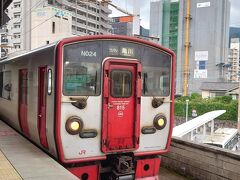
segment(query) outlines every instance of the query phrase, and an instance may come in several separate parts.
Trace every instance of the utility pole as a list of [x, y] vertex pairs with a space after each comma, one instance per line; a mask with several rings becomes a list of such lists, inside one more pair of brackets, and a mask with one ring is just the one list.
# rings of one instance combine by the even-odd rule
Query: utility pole
[[184, 72], [184, 96], [187, 96], [188, 82], [188, 73], [189, 57], [189, 23], [191, 18], [190, 13], [190, 0], [187, 0], [187, 4], [186, 7], [187, 5], [186, 14], [186, 29], [185, 33], [186, 31], [185, 47], [185, 55]]

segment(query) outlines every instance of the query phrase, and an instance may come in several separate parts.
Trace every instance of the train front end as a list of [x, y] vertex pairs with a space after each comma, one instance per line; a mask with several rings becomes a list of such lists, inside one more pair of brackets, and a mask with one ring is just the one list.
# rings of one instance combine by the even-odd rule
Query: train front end
[[175, 58], [174, 54], [170, 51], [152, 43], [137, 39], [118, 36], [93, 36], [89, 37], [81, 37], [66, 39], [59, 43], [57, 49], [56, 117], [56, 141], [60, 161], [74, 174], [81, 179], [139, 179], [148, 177], [157, 178], [160, 164], [160, 155], [169, 150], [172, 129], [173, 125], [174, 69]]

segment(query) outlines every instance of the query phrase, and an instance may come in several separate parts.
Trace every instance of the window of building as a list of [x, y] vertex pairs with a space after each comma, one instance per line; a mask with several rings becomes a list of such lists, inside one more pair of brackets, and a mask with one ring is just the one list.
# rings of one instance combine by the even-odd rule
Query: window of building
[[11, 92], [12, 88], [11, 79], [11, 71], [6, 71], [4, 72], [0, 72], [0, 97], [10, 100], [11, 98]]
[[20, 33], [14, 33], [13, 36], [16, 40], [17, 39], [21, 37]]
[[97, 12], [97, 9], [93, 7], [89, 6], [88, 5], [88, 9], [94, 12]]
[[86, 33], [86, 29], [78, 27], [77, 26], [77, 31], [78, 31]]
[[85, 12], [78, 10], [77, 9], [77, 14], [81, 15], [86, 17], [87, 16], [86, 12]]
[[88, 26], [95, 28], [96, 28], [96, 24], [88, 22]]
[[15, 28], [20, 28], [20, 23], [14, 23], [13, 26]]
[[95, 35], [95, 32], [93, 31], [88, 30], [88, 34], [91, 35]]
[[20, 8], [21, 7], [21, 3], [19, 2], [14, 2], [14, 6], [13, 4], [14, 8]]
[[95, 20], [96, 20], [96, 16], [89, 14], [88, 13], [88, 18]]
[[55, 22], [52, 22], [52, 33], [55, 34]]
[[16, 49], [20, 49], [21, 47], [21, 45], [19, 44], [14, 44], [14, 48]]
[[77, 17], [77, 22], [82, 24], [86, 25], [86, 21], [85, 21], [81, 19], [78, 19]]
[[69, 6], [66, 6], [65, 9], [72, 12], [75, 12], [75, 9]]
[[20, 18], [20, 12], [16, 12], [15, 14], [14, 12], [14, 18]]

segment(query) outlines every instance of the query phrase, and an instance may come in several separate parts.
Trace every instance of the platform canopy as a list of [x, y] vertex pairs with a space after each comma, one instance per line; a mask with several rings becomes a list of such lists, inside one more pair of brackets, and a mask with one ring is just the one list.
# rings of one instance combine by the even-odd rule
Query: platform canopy
[[225, 110], [215, 110], [217, 111], [212, 111], [204, 114], [193, 119], [188, 121], [187, 122], [173, 128], [173, 132], [172, 136], [178, 137], [182, 137], [187, 134], [199, 127], [200, 127], [209, 122], [213, 120], [217, 117], [225, 113], [227, 111]]

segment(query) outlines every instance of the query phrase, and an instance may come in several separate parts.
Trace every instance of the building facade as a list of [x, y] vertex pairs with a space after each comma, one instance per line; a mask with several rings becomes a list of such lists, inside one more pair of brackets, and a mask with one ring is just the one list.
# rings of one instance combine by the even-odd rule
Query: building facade
[[228, 73], [227, 80], [231, 82], [239, 82], [240, 78], [239, 79], [240, 67], [240, 62], [239, 64], [240, 58], [240, 39], [238, 38], [232, 38], [230, 41], [230, 46], [228, 62], [229, 66], [228, 69]]
[[106, 4], [102, 4], [98, 1], [94, 0], [84, 3], [84, 1], [74, 0], [48, 0], [48, 3], [54, 6], [70, 11], [72, 14], [72, 33], [75, 35], [79, 35], [81, 36], [86, 35], [105, 34], [109, 34], [111, 30], [111, 25], [109, 24], [112, 18], [108, 17], [111, 12], [111, 11]]
[[[202, 82], [211, 82], [224, 81], [224, 65], [227, 63], [228, 55], [229, 19], [230, 13], [230, 4], [229, 0], [190, 0], [189, 27], [188, 31], [186, 28], [187, 4], [187, 0], [158, 0], [158, 8], [163, 10], [159, 15], [159, 22], [160, 26], [155, 24], [155, 26], [159, 26], [160, 38], [160, 43], [167, 47], [172, 49], [177, 54], [176, 79], [176, 94], [183, 94], [184, 90], [184, 73], [187, 77], [187, 94], [191, 94], [193, 92], [200, 92], [200, 86]], [[185, 65], [185, 59], [188, 59], [187, 71], [183, 69]], [[186, 37], [187, 33], [189, 38], [188, 42], [186, 42]], [[188, 48], [188, 52], [186, 57], [186, 48]], [[152, 31], [150, 27], [150, 36]], [[153, 14], [149, 17], [152, 18]], [[157, 3], [155, 1], [151, 3]]]
[[[11, 19], [7, 24], [6, 29], [7, 33], [1, 34], [5, 46], [1, 50], [2, 54], [12, 54], [12, 56], [23, 53], [32, 49], [58, 40], [62, 38], [74, 35], [83, 35], [106, 34], [110, 33], [111, 27], [109, 23], [110, 19], [108, 16], [111, 12], [106, 5], [92, 2], [90, 3], [81, 3], [77, 0], [28, 0], [13, 0], [8, 9], [8, 15]], [[69, 24], [70, 26], [70, 33], [69, 30]]]
[[31, 15], [32, 16], [31, 21], [31, 49], [33, 49], [37, 48], [64, 38], [73, 36], [72, 33], [72, 16], [70, 12], [51, 6], [40, 8], [34, 9]]
[[[173, 0], [164, 0], [160, 1], [152, 1], [150, 4], [150, 36], [157, 37], [159, 38], [159, 43], [162, 45], [171, 49], [176, 53], [177, 52], [178, 42], [178, 27], [179, 7], [179, 1]], [[157, 22], [162, 22], [160, 23], [155, 23]]]
[[159, 38], [158, 44], [162, 44], [162, 36], [163, 18], [163, 5], [164, 1], [156, 0], [158, 1], [151, 1], [150, 4], [150, 23], [149, 36], [155, 37]]
[[122, 16], [120, 17], [112, 17], [111, 23], [112, 27], [112, 34], [121, 35], [123, 35], [132, 36], [133, 32], [133, 17], [131, 16]]
[[112, 19], [111, 23], [112, 29], [111, 33], [117, 35], [134, 36], [138, 38], [145, 39], [145, 40], [154, 41], [156, 42], [156, 39], [151, 37], [149, 37], [149, 29], [147, 29], [141, 26], [140, 27], [139, 35], [133, 33], [133, 27], [134, 22], [133, 24], [134, 19], [133, 16], [121, 16], [119, 17], [112, 17]]

